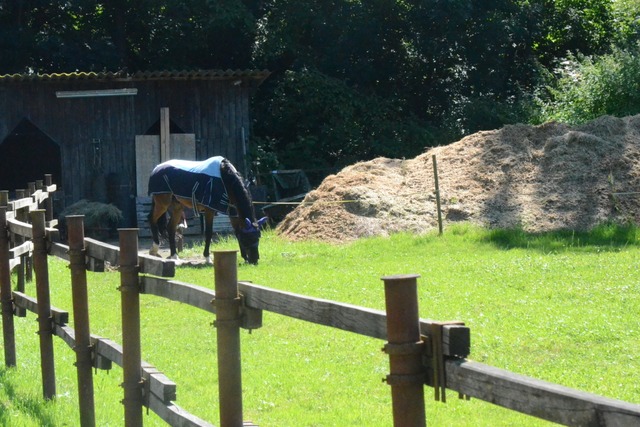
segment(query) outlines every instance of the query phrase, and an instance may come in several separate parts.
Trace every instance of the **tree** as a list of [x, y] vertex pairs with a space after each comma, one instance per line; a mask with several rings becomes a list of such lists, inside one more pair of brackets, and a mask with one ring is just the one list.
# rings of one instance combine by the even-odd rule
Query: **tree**
[[556, 59], [565, 57], [567, 53], [580, 53], [584, 55], [601, 54], [606, 52], [614, 40], [616, 31], [613, 9], [613, 2], [609, 0], [536, 0], [530, 2], [535, 16], [540, 23], [539, 33], [533, 46], [542, 63], [547, 66], [553, 66]]
[[[483, 2], [434, 0], [419, 2], [334, 0], [326, 2], [306, 0], [279, 0], [270, 2], [259, 26], [254, 60], [274, 71], [273, 88], [284, 88], [286, 79], [294, 75], [300, 77], [310, 70], [326, 78], [313, 80], [319, 84], [335, 79], [341, 81], [352, 99], [378, 106], [372, 99], [384, 100], [387, 106], [393, 105], [393, 121], [399, 129], [403, 122], [411, 125], [413, 136], [419, 128], [423, 136], [407, 140], [405, 132], [386, 133], [384, 138], [380, 132], [360, 133], [360, 127], [367, 119], [367, 109], [351, 109], [342, 104], [342, 98], [336, 99], [336, 111], [348, 110], [353, 132], [332, 133], [332, 141], [326, 141], [326, 132], [315, 132], [311, 144], [324, 147], [330, 144], [345, 148], [353, 145], [353, 133], [360, 135], [357, 152], [366, 157], [393, 152], [399, 157], [416, 153], [415, 143], [434, 144], [433, 124], [446, 129], [438, 133], [446, 143], [449, 128], [461, 133], [502, 125], [506, 115], [485, 107], [480, 120], [467, 120], [461, 114], [475, 111], [467, 107], [483, 101], [487, 105], [507, 105], [502, 111], [511, 110], [524, 88], [530, 88], [535, 84], [537, 66], [531, 45], [530, 16], [513, 2], [502, 0]], [[262, 103], [277, 102], [280, 117], [297, 117], [296, 122], [290, 120], [288, 129], [298, 129], [304, 118], [298, 117], [310, 103], [298, 100], [288, 103], [280, 98], [275, 89], [267, 89], [266, 94], [274, 94], [273, 98], [263, 99]], [[262, 135], [300, 145], [308, 137], [298, 134], [282, 134], [283, 122], [271, 128], [261, 128]], [[337, 118], [325, 112], [309, 111], [309, 115], [322, 123], [331, 123]], [[332, 150], [343, 155], [351, 150]], [[316, 93], [305, 84], [306, 93]], [[383, 107], [384, 115], [389, 118], [389, 110]], [[267, 115], [259, 117], [267, 122]]]
[[[54, 1], [48, 0], [0, 0], [0, 49], [2, 73], [215, 68], [269, 68], [274, 74], [261, 88], [254, 104], [256, 124], [254, 132], [261, 146], [254, 150], [286, 167], [301, 167], [312, 161], [317, 167], [331, 168], [380, 155], [396, 157], [412, 156], [430, 145], [446, 143], [462, 135], [526, 119], [527, 102], [556, 67], [569, 55], [604, 55], [614, 42], [630, 51], [638, 39], [639, 9], [635, 0], [373, 0], [115, 0], [104, 3], [93, 0]], [[567, 89], [562, 79], [555, 100]]]
[[127, 69], [131, 71], [156, 69], [229, 68], [248, 68], [251, 63], [251, 54], [257, 17], [253, 13], [260, 13], [259, 1], [227, 0], [113, 0], [105, 3], [92, 0], [77, 0], [66, 2], [46, 0], [0, 0], [0, 53], [3, 59], [3, 72], [53, 72], [118, 70]]
[[640, 3], [636, 0], [615, 0], [612, 4], [612, 12], [615, 28], [615, 44], [620, 47], [625, 48], [630, 48], [635, 46], [640, 40]]
[[581, 56], [569, 56], [557, 71], [559, 77], [557, 83], [551, 87], [548, 95], [541, 100], [541, 121], [556, 120], [574, 124], [582, 123], [604, 115], [622, 116], [640, 114], [640, 52], [638, 47], [631, 50], [615, 49], [612, 53], [592, 58]]
[[[430, 130], [403, 111], [399, 105], [375, 95], [364, 95], [340, 80], [314, 70], [286, 71], [283, 78], [279, 79], [267, 102], [261, 105], [269, 111], [262, 111], [257, 122], [256, 134], [267, 135], [274, 144], [269, 148], [279, 153], [279, 161], [287, 168], [323, 169], [328, 171], [365, 159], [381, 156], [393, 157], [414, 156], [436, 140]], [[400, 147], [398, 141], [404, 142]]]

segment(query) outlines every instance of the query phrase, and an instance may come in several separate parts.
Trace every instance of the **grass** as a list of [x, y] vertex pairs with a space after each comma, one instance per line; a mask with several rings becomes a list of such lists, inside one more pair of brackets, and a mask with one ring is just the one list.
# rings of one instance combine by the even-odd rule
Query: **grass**
[[[640, 358], [637, 354], [640, 342], [640, 300], [639, 241], [635, 227], [604, 225], [590, 233], [559, 233], [531, 235], [519, 230], [488, 231], [465, 224], [449, 228], [444, 235], [395, 235], [388, 238], [371, 238], [340, 246], [316, 242], [290, 243], [271, 232], [263, 234], [260, 265], [239, 265], [239, 279], [282, 290], [384, 310], [383, 275], [418, 273], [420, 317], [438, 320], [463, 320], [471, 328], [472, 360], [600, 395], [640, 404]], [[388, 357], [380, 350], [384, 342], [264, 312], [264, 328], [242, 335], [244, 417], [264, 426], [392, 426], [390, 388], [380, 380], [388, 373]], [[177, 383], [177, 405], [214, 424], [218, 424], [215, 329], [210, 325], [215, 317], [182, 304], [142, 295], [143, 357]], [[79, 424], [73, 351], [56, 338], [57, 398], [52, 402], [42, 402], [35, 314], [16, 319], [18, 368], [0, 368], [0, 426], [71, 426]], [[451, 392], [446, 404], [430, 400], [431, 388], [425, 389], [428, 424], [433, 425], [484, 426], [545, 426], [551, 424], [477, 400], [459, 401]], [[120, 342], [120, 302], [118, 273], [88, 273], [92, 332]], [[116, 366], [109, 372], [99, 371], [95, 376], [97, 425], [122, 426], [122, 371]], [[64, 262], [49, 258], [53, 305], [71, 311], [69, 272]], [[210, 268], [178, 268], [176, 280], [213, 288], [213, 274]], [[154, 413], [145, 416], [145, 426], [165, 425]], [[222, 239], [214, 249], [236, 249], [236, 241]], [[29, 284], [28, 293], [35, 296], [34, 284]], [[186, 249], [200, 254], [201, 246]]]

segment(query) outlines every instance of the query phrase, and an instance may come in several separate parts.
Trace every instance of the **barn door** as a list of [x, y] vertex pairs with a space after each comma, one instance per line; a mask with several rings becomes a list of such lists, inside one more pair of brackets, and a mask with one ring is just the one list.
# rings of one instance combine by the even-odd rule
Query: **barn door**
[[137, 194], [138, 197], [146, 197], [148, 188], [148, 180], [152, 170], [158, 164], [165, 160], [172, 159], [195, 160], [195, 134], [170, 134], [169, 154], [168, 159], [161, 159], [161, 149], [160, 136], [156, 135], [137, 135], [135, 139], [136, 149], [136, 162]]
[[[137, 220], [140, 236], [147, 237], [151, 235], [147, 221], [147, 216], [152, 202], [148, 196], [148, 181], [153, 168], [158, 164], [165, 160], [172, 159], [195, 160], [195, 134], [170, 134], [168, 149], [161, 150], [161, 138], [157, 135], [137, 135], [135, 139], [136, 149], [136, 177], [137, 185], [136, 210]], [[167, 150], [168, 154], [168, 159], [163, 159], [161, 152]], [[199, 227], [191, 227], [190, 223], [190, 232], [196, 233]]]

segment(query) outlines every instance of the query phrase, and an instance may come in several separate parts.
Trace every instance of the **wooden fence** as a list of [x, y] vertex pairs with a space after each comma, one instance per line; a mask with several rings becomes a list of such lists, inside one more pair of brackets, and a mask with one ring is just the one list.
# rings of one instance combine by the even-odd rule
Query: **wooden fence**
[[[55, 396], [55, 376], [51, 343], [54, 336], [60, 337], [76, 352], [81, 426], [94, 426], [95, 422], [91, 369], [108, 369], [114, 362], [123, 368], [125, 426], [141, 426], [143, 407], [151, 409], [170, 425], [189, 426], [212, 426], [176, 405], [176, 384], [158, 370], [141, 359], [139, 294], [146, 293], [184, 303], [216, 314], [219, 365], [220, 421], [221, 426], [251, 426], [242, 417], [241, 374], [239, 351], [239, 328], [253, 329], [261, 327], [263, 310], [387, 341], [384, 348], [390, 359], [390, 373], [386, 379], [391, 388], [394, 426], [425, 426], [424, 384], [432, 386], [436, 400], [446, 401], [447, 389], [530, 415], [569, 426], [615, 426], [640, 425], [640, 406], [571, 389], [467, 360], [470, 347], [470, 330], [459, 322], [437, 322], [418, 318], [416, 275], [384, 277], [386, 312], [271, 289], [251, 283], [237, 281], [236, 251], [214, 252], [215, 291], [196, 285], [174, 281], [175, 266], [173, 262], [138, 254], [138, 229], [120, 229], [119, 247], [84, 237], [82, 217], [69, 217], [69, 245], [56, 242], [54, 222], [41, 207], [55, 187], [50, 184], [32, 192], [28, 197], [9, 202], [7, 192], [0, 192], [0, 285], [5, 361], [6, 366], [16, 366], [13, 316], [30, 311], [38, 314], [44, 398]], [[89, 333], [86, 272], [89, 259], [97, 259], [119, 266], [121, 285], [123, 345]], [[47, 261], [49, 255], [69, 260], [74, 313], [74, 327], [69, 327], [69, 313], [50, 306]], [[29, 268], [35, 269], [37, 296], [33, 298], [20, 289], [20, 277], [29, 278]], [[18, 268], [17, 290], [11, 291], [11, 271]]]

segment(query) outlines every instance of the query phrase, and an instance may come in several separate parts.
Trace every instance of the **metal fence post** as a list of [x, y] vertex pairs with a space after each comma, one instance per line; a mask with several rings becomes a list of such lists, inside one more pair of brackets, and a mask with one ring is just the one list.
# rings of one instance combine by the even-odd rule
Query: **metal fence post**
[[219, 387], [220, 427], [238, 427], [243, 425], [241, 370], [240, 335], [240, 300], [238, 292], [237, 269], [237, 251], [214, 251], [215, 297], [217, 340]]
[[71, 277], [75, 339], [76, 365], [77, 371], [80, 420], [82, 427], [90, 427], [95, 426], [95, 412], [92, 365], [92, 352], [90, 334], [85, 248], [84, 241], [84, 215], [75, 215], [66, 217], [68, 232], [68, 237]]
[[425, 369], [422, 362], [422, 356], [424, 347], [420, 333], [417, 292], [417, 279], [420, 275], [400, 275], [383, 277], [385, 289], [385, 297], [387, 317], [387, 336], [388, 342], [384, 348], [390, 359], [390, 373], [385, 380], [391, 386], [394, 426], [399, 427], [419, 427], [426, 426], [424, 395]]
[[137, 427], [143, 425], [142, 419], [143, 411], [141, 352], [140, 314], [140, 291], [138, 275], [138, 229], [119, 229], [120, 260], [119, 258], [121, 282], [120, 290], [121, 294], [122, 329], [123, 349], [123, 379], [125, 423], [125, 427]]
[[10, 244], [8, 230], [7, 217], [8, 191], [0, 191], [0, 297], [2, 308], [2, 318], [4, 347], [5, 365], [8, 367], [16, 366], [15, 333], [14, 325], [10, 265]]
[[40, 350], [41, 354], [41, 364], [43, 387], [43, 394], [45, 399], [53, 399], [56, 394], [54, 354], [53, 339], [53, 321], [51, 309], [48, 268], [48, 256], [47, 243], [45, 231], [45, 211], [39, 209], [30, 212], [32, 226], [33, 244], [33, 263], [36, 279], [37, 308], [38, 314]]

